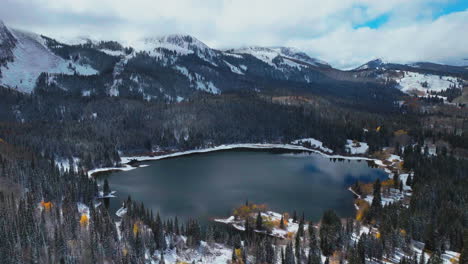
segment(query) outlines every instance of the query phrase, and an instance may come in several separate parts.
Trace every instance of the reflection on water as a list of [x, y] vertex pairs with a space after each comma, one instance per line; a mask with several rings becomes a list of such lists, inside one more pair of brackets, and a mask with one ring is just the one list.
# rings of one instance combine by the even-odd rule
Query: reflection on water
[[114, 212], [120, 207], [120, 203], [130, 195], [132, 199], [141, 202], [154, 211], [159, 211], [163, 217], [179, 216], [183, 218], [198, 217], [203, 220], [216, 216], [227, 216], [233, 207], [243, 204], [247, 200], [256, 203], [265, 203], [272, 209], [278, 211], [293, 211], [304, 212], [308, 219], [318, 220], [325, 209], [332, 208], [342, 216], [352, 216], [354, 212], [352, 195], [346, 188], [357, 180], [364, 181], [374, 181], [377, 177], [383, 179], [387, 175], [381, 170], [368, 167], [367, 162], [349, 161], [336, 162], [316, 154], [274, 154], [266, 152], [226, 151], [181, 157], [145, 163], [151, 166], [124, 172], [113, 172], [108, 175], [111, 189], [117, 191], [118, 198], [111, 198], [110, 209]]

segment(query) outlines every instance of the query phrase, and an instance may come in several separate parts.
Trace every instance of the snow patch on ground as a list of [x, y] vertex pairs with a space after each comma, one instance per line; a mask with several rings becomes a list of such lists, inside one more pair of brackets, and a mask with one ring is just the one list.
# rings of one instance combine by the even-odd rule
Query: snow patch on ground
[[[282, 229], [275, 227], [271, 230], [271, 235], [280, 238], [284, 239], [288, 237], [288, 233], [291, 234], [295, 234], [299, 228], [299, 224], [294, 222], [292, 218], [287, 220], [286, 228]], [[234, 216], [229, 217], [224, 219], [222, 218], [213, 220], [217, 222], [226, 224], [231, 225], [238, 230], [245, 231], [245, 220], [236, 220]], [[275, 212], [269, 211], [261, 213], [262, 219], [268, 219], [268, 221], [280, 221], [282, 216], [281, 214]], [[261, 233], [265, 233], [265, 231], [259, 230], [253, 230], [256, 232]], [[307, 230], [309, 224], [304, 224], [304, 230]]]
[[351, 140], [348, 139], [346, 144], [345, 147], [346, 151], [351, 154], [353, 155], [360, 154], [364, 154], [368, 151], [369, 147], [367, 143], [363, 142], [359, 142]]
[[244, 73], [237, 67], [231, 64], [226, 61], [223, 62], [229, 67], [232, 72], [237, 74], [244, 75]]
[[98, 197], [97, 197], [98, 199], [109, 198], [114, 198], [116, 197], [115, 193], [116, 195], [116, 191], [112, 191], [106, 195], [105, 196], [103, 191], [99, 191]]
[[[191, 263], [194, 261], [198, 263], [223, 264], [230, 263], [232, 256], [232, 249], [225, 246], [225, 245], [214, 243], [211, 245], [201, 240], [201, 246], [197, 249], [185, 249], [181, 250], [171, 249], [164, 251], [164, 255], [165, 263], [169, 264], [184, 263]], [[159, 258], [161, 254], [159, 251], [156, 251], [153, 258], [157, 260], [150, 262], [155, 264], [159, 263]]]
[[100, 49], [100, 51], [105, 53], [109, 55], [118, 57], [120, 56], [124, 56], [126, 55], [123, 51], [119, 50], [114, 50], [104, 49]]
[[403, 71], [402, 74], [405, 75], [401, 78], [396, 80], [398, 83], [401, 90], [406, 93], [417, 92], [422, 93], [422, 95], [426, 95], [432, 91], [436, 92], [440, 92], [447, 89], [451, 87], [462, 88], [461, 80], [459, 78], [448, 76], [444, 76], [428, 74], [423, 74], [415, 72]]
[[119, 217], [123, 217], [127, 212], [127, 208], [122, 207], [120, 208], [119, 208], [115, 214]]
[[78, 212], [82, 215], [83, 214], [87, 215], [88, 219], [90, 218], [90, 210], [88, 206], [82, 203], [78, 202], [77, 204], [77, 208]]
[[324, 146], [322, 142], [313, 138], [303, 138], [305, 139], [300, 139], [292, 141], [291, 143], [297, 145], [302, 145], [305, 143], [309, 143], [312, 148], [316, 148], [322, 151], [329, 153], [333, 153], [333, 150], [330, 149]]
[[[56, 159], [55, 162], [57, 166], [65, 172], [70, 170], [70, 160], [65, 158], [60, 158], [62, 159]], [[73, 157], [71, 162], [72, 162], [73, 169], [76, 173], [78, 171], [78, 167], [80, 160], [79, 158], [75, 157]]]
[[246, 48], [242, 48], [234, 50], [233, 52], [239, 54], [248, 54], [270, 65], [271, 66], [275, 67], [277, 66], [273, 63], [273, 59], [279, 56], [278, 52], [268, 48], [260, 47], [244, 47]]

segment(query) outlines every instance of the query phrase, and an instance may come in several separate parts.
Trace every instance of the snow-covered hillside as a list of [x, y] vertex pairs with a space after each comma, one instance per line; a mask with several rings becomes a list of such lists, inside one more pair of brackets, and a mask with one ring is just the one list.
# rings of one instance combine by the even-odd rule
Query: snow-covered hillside
[[70, 60], [66, 60], [52, 53], [47, 47], [43, 38], [37, 34], [16, 30], [12, 30], [5, 27], [4, 29], [12, 35], [16, 41], [16, 45], [12, 50], [12, 60], [5, 65], [0, 67], [1, 75], [0, 84], [20, 91], [29, 93], [34, 89], [37, 79], [42, 72], [53, 73], [89, 75], [97, 74], [98, 72], [90, 66], [77, 64]]
[[216, 56], [215, 51], [199, 40], [189, 35], [172, 34], [159, 37], [151, 38], [147, 38], [131, 43], [132, 46], [138, 51], [144, 51], [148, 52], [151, 56], [160, 58], [164, 57], [164, 53], [161, 52], [161, 49], [173, 52], [172, 56], [182, 56], [191, 54], [195, 54], [209, 61], [212, 57]]
[[320, 67], [330, 67], [330, 65], [323, 61], [310, 57], [305, 53], [294, 48], [284, 47], [262, 47], [253, 46], [249, 47], [245, 47], [236, 49], [231, 49], [226, 51], [227, 53], [232, 54], [248, 54], [274, 67], [278, 66], [273, 60], [280, 57], [284, 59], [283, 62], [289, 66], [294, 63], [298, 65], [302, 64], [315, 66]]
[[419, 95], [425, 95], [431, 92], [439, 92], [453, 87], [461, 89], [463, 81], [457, 77], [428, 74], [424, 74], [416, 72], [402, 71], [402, 77], [394, 79], [398, 82], [400, 90], [406, 93], [415, 93]]
[[270, 48], [272, 49], [279, 53], [282, 57], [291, 59], [306, 63], [311, 65], [323, 67], [331, 67], [327, 62], [315, 58], [311, 58], [310, 56], [303, 52], [295, 48], [289, 47], [273, 47], [275, 48]]
[[353, 70], [360, 71], [370, 69], [378, 69], [384, 67], [384, 66], [387, 62], [380, 58], [379, 58], [368, 62], [360, 66]]

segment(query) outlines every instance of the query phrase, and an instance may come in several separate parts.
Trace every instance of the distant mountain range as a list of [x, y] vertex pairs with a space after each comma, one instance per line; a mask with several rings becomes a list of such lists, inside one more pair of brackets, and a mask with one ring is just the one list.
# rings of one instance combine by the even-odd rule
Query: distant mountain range
[[131, 44], [131, 47], [125, 47], [117, 41], [99, 41], [83, 40], [79, 42], [65, 43], [40, 35], [9, 28], [0, 21], [0, 85], [26, 93], [30, 93], [37, 89], [61, 90], [83, 96], [103, 95], [112, 96], [138, 96], [148, 100], [182, 101], [195, 93], [202, 92], [217, 94], [237, 90], [246, 90], [255, 92], [281, 90], [288, 90], [296, 92], [317, 91], [321, 93], [339, 94], [366, 85], [392, 86], [406, 93], [426, 94], [430, 91], [440, 91], [450, 88], [462, 88], [468, 79], [468, 71], [466, 67], [451, 66], [425, 62], [409, 64], [396, 64], [379, 59], [371, 61], [355, 69], [346, 71], [335, 69], [326, 62], [316, 59], [297, 49], [286, 47], [247, 47], [223, 50], [213, 49], [194, 37], [187, 35], [171, 35], [155, 38], [148, 38]]

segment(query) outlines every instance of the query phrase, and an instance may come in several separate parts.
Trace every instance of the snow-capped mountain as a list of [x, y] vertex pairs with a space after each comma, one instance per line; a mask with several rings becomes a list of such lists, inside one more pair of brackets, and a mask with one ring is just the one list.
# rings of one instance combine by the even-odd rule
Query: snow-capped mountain
[[358, 71], [362, 70], [375, 69], [384, 68], [387, 63], [383, 60], [383, 59], [379, 58], [370, 61], [360, 66], [353, 70]]
[[168, 35], [154, 38], [147, 38], [143, 39], [140, 43], [135, 43], [139, 49], [154, 52], [160, 49], [164, 49], [172, 51], [176, 54], [181, 55], [194, 54], [212, 57], [215, 56], [214, 51], [204, 43], [194, 37], [188, 35], [172, 34]]
[[312, 58], [305, 53], [301, 51], [294, 48], [286, 47], [259, 47], [253, 46], [251, 47], [245, 47], [236, 49], [232, 49], [226, 50], [227, 53], [234, 54], [248, 54], [270, 65], [275, 66], [279, 66], [277, 62], [276, 64], [274, 59], [283, 58], [286, 64], [297, 66], [298, 65], [308, 66], [327, 67], [331, 67], [328, 63], [314, 58]]
[[88, 65], [77, 64], [76, 61], [64, 59], [53, 53], [46, 45], [46, 39], [37, 34], [16, 30], [12, 30], [6, 27], [1, 22], [0, 27], [0, 34], [2, 41], [0, 55], [4, 61], [0, 66], [1, 77], [0, 84], [24, 92], [30, 92], [34, 89], [37, 79], [42, 72], [47, 72], [53, 74], [67, 74], [72, 75], [74, 74], [87, 75], [99, 74], [97, 71]]
[[[37, 34], [11, 29], [0, 22], [0, 85], [28, 93], [38, 89], [47, 89], [67, 91], [82, 96], [123, 96], [140, 97], [148, 100], [181, 101], [199, 92], [217, 94], [235, 90], [245, 90], [257, 92], [278, 90], [301, 91], [332, 94], [336, 96], [344, 96], [348, 93], [355, 95], [357, 91], [364, 94], [366, 89], [374, 89], [378, 86], [389, 87], [389, 81], [393, 79], [395, 87], [406, 93], [438, 91], [453, 87], [460, 88], [468, 77], [468, 70], [461, 67], [450, 67], [436, 64], [424, 63], [405, 65], [385, 62], [381, 59], [373, 60], [351, 71], [337, 70], [324, 61], [313, 58], [304, 52], [291, 47], [247, 47], [223, 50], [214, 49], [192, 36], [177, 34], [146, 38], [130, 43], [127, 48], [117, 41], [101, 41], [84, 38], [72, 41], [61, 41]], [[386, 89], [379, 89], [380, 93], [395, 93]]]
[[452, 88], [461, 89], [465, 86], [468, 78], [468, 71], [462, 67], [438, 64], [426, 62], [420, 62], [408, 64], [402, 64], [386, 62], [382, 59], [376, 59], [366, 63], [351, 71], [358, 76], [362, 76], [371, 77], [384, 82], [393, 81], [398, 89], [405, 93], [421, 96], [426, 96], [432, 93], [438, 93]]

